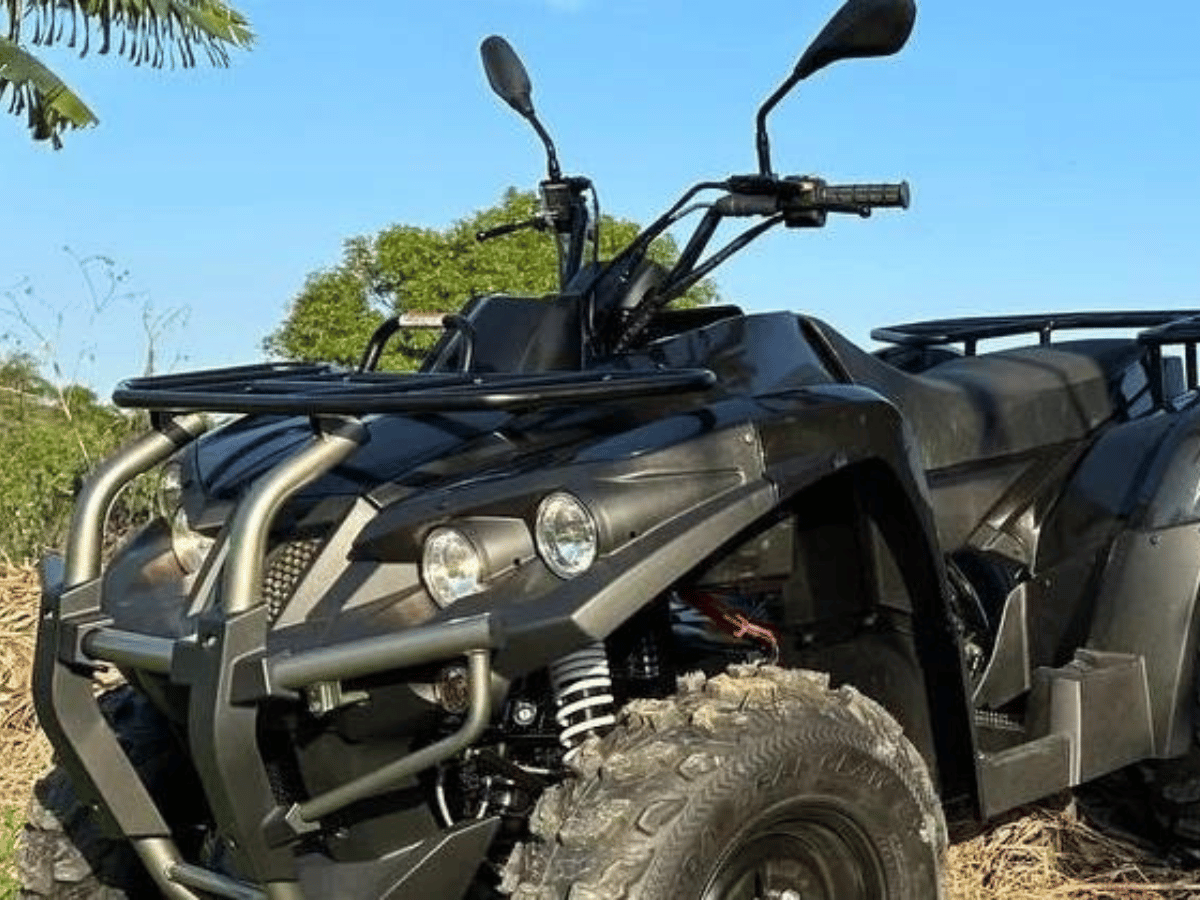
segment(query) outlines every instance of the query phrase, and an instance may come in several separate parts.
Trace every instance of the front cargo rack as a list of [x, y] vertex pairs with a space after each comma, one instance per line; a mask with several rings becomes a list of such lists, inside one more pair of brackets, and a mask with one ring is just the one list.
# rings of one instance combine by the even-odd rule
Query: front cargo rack
[[713, 372], [705, 368], [572, 371], [522, 374], [500, 373], [384, 373], [345, 370], [326, 364], [265, 363], [123, 380], [112, 396], [118, 406], [163, 411], [320, 415], [489, 410], [516, 411], [564, 403], [601, 402], [640, 396], [706, 390], [717, 382]]

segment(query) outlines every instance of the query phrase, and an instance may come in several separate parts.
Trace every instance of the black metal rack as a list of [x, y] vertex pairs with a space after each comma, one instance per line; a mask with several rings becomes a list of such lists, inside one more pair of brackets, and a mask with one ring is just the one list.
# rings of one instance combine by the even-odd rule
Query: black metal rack
[[920, 348], [960, 344], [965, 355], [976, 355], [981, 340], [1036, 334], [1041, 345], [1052, 345], [1055, 332], [1074, 330], [1140, 330], [1133, 338], [1147, 348], [1151, 392], [1157, 406], [1164, 403], [1164, 346], [1179, 346], [1184, 368], [1187, 391], [1195, 391], [1200, 385], [1198, 374], [1197, 345], [1200, 341], [1200, 310], [1148, 310], [1137, 311], [1072, 312], [934, 320], [875, 329], [870, 335], [877, 341]]
[[1200, 310], [1152, 310], [1141, 311], [1062, 312], [1019, 315], [974, 317], [937, 320], [884, 327], [873, 330], [870, 335], [874, 340], [906, 346], [925, 347], [962, 343], [965, 355], [974, 355], [980, 340], [1036, 334], [1041, 344], [1051, 344], [1054, 332], [1069, 330], [1117, 330], [1150, 329], [1137, 336], [1146, 343], [1183, 343], [1200, 339]]
[[329, 365], [293, 363], [267, 363], [123, 380], [112, 395], [115, 403], [122, 407], [177, 412], [252, 413], [318, 415], [495, 410], [515, 411], [562, 403], [617, 401], [636, 396], [706, 390], [714, 384], [717, 377], [708, 369], [599, 370], [520, 374], [446, 373], [384, 373], [343, 370]]

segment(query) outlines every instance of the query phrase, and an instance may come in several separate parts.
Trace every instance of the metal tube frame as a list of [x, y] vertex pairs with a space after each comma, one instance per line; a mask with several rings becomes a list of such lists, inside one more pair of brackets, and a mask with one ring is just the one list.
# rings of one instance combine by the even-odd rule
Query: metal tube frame
[[228, 617], [251, 609], [262, 602], [260, 594], [263, 562], [266, 552], [271, 521], [285, 502], [301, 489], [345, 459], [369, 438], [363, 424], [351, 419], [329, 419], [316, 422], [320, 429], [309, 446], [278, 466], [258, 482], [239, 505], [229, 528], [229, 554], [225, 564], [223, 607]]
[[111, 504], [121, 489], [136, 476], [148, 470], [208, 430], [210, 423], [201, 415], [189, 415], [168, 421], [162, 429], [145, 435], [127, 448], [104, 461], [87, 480], [76, 501], [66, 547], [65, 587], [70, 588], [95, 578], [100, 574], [104, 524]]
[[449, 737], [402, 757], [375, 771], [293, 806], [286, 817], [289, 822], [299, 824], [301, 828], [356, 802], [389, 789], [411, 776], [454, 755], [478, 739], [487, 727], [491, 714], [490, 679], [490, 654], [486, 649], [467, 651], [470, 700], [468, 714], [461, 727]]
[[[100, 713], [92, 695], [90, 676], [68, 667], [60, 658], [62, 626], [61, 599], [70, 589], [78, 589], [83, 598], [94, 600], [98, 610], [98, 592], [87, 589], [100, 575], [104, 524], [113, 501], [128, 481], [155, 466], [205, 432], [211, 425], [202, 415], [190, 415], [174, 419], [162, 418], [157, 429], [105, 460], [86, 481], [78, 497], [72, 519], [60, 583], [46, 586], [48, 593], [39, 632], [33, 684], [36, 709], [44, 730], [54, 738], [61, 757], [73, 761], [72, 775], [83, 780], [82, 791], [109, 800], [96, 784], [122, 784], [132, 796], [131, 810], [141, 801], [149, 804], [149, 816], [143, 808], [130, 819], [141, 824], [131, 836], [131, 844], [162, 894], [172, 900], [199, 900], [198, 895], [169, 878], [168, 870], [182, 858], [151, 799]], [[91, 760], [99, 769], [89, 767], [87, 756], [78, 749], [85, 742], [108, 751], [106, 760]], [[84, 721], [65, 721], [59, 714], [61, 704], [80, 715]]]

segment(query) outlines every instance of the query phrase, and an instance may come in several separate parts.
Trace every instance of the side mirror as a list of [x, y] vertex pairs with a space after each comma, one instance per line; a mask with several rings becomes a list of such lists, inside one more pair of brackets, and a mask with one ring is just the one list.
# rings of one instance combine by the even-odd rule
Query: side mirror
[[553, 141], [536, 115], [531, 97], [531, 83], [525, 67], [509, 43], [502, 36], [492, 35], [483, 41], [480, 48], [482, 62], [490, 85], [495, 93], [530, 123], [543, 143], [547, 154], [548, 177], [553, 181], [557, 181], [562, 177]]
[[914, 0], [847, 0], [813, 41], [798, 62], [793, 75], [797, 80], [803, 79], [833, 62], [844, 59], [893, 55], [903, 47], [912, 31], [916, 12]]
[[492, 35], [483, 41], [480, 49], [483, 65], [490, 85], [495, 93], [526, 119], [535, 115], [531, 97], [531, 84], [527, 72], [518, 56], [511, 46], [503, 37]]
[[899, 51], [905, 44], [913, 28], [916, 13], [915, 0], [847, 0], [829, 21], [801, 57], [792, 73], [761, 106], [757, 115], [756, 140], [760, 174], [771, 177], [770, 147], [766, 124], [767, 116], [774, 106], [802, 80], [829, 64], [842, 59], [890, 55]]

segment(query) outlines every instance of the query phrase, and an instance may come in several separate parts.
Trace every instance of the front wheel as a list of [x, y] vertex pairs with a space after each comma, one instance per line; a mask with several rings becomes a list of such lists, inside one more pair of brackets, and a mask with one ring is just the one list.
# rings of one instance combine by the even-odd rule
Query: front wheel
[[[65, 770], [57, 766], [40, 779], [30, 800], [26, 826], [17, 846], [16, 865], [22, 890], [20, 896], [29, 900], [144, 900], [161, 896], [128, 841], [106, 835], [90, 806], [79, 795]], [[144, 696], [125, 684], [100, 697], [101, 709], [134, 766], [171, 823], [194, 822], [200, 807], [198, 783], [165, 719]]]
[[545, 792], [530, 822], [536, 840], [518, 847], [507, 865], [504, 886], [518, 900], [925, 900], [941, 896], [939, 870], [947, 836], [940, 806], [923, 761], [885, 710], [850, 688], [829, 690], [823, 678], [809, 673], [765, 667], [737, 667], [713, 679], [691, 678], [680, 694], [669, 699], [634, 701], [612, 733], [584, 745], [573, 760], [580, 777]]

